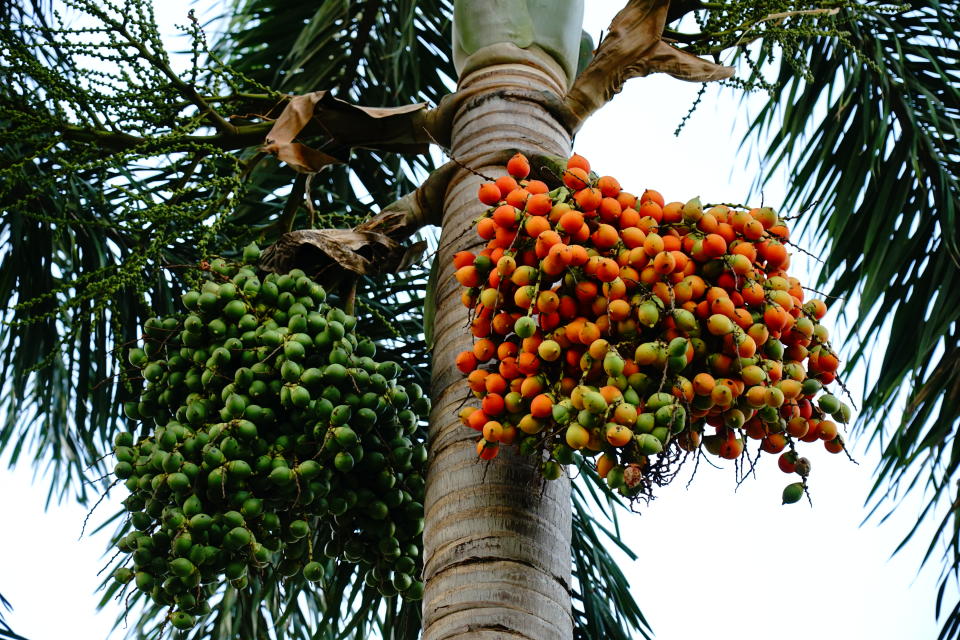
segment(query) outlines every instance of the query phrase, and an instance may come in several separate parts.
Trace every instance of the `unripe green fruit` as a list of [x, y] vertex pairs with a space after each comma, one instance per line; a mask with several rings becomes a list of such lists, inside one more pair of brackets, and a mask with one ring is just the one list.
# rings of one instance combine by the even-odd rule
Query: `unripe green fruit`
[[177, 629], [184, 630], [192, 628], [195, 624], [195, 618], [192, 616], [182, 611], [178, 611], [173, 613], [170, 617], [171, 624]]
[[[375, 586], [390, 592], [417, 590], [410, 580], [419, 550], [402, 548], [422, 532], [423, 479], [420, 473], [427, 456], [420, 419], [430, 412], [430, 403], [418, 386], [393, 384], [404, 370], [397, 362], [375, 362], [375, 343], [352, 334], [358, 319], [324, 304], [325, 291], [300, 271], [257, 279], [254, 270], [220, 259], [211, 263], [212, 278], [183, 298], [194, 313], [148, 321], [146, 345], [127, 356], [142, 369], [147, 384], [138, 400], [124, 407], [131, 419], [154, 418], [161, 427], [135, 445], [130, 433], [115, 439], [117, 471], [133, 494], [123, 502], [133, 522], [152, 534], [132, 533], [117, 544], [136, 568], [144, 588], [161, 607], [176, 605], [185, 616], [205, 615], [207, 592], [193, 590], [228, 579], [235, 588], [245, 588], [248, 567], [263, 567], [280, 554], [279, 574], [292, 576], [310, 566], [304, 577], [323, 580], [323, 564], [311, 564], [305, 539], [312, 534], [306, 523], [318, 522], [318, 535], [352, 533], [356, 548], [347, 556], [379, 568]], [[137, 575], [129, 569], [117, 575], [133, 581]], [[394, 542], [381, 548], [377, 542], [385, 536]], [[343, 558], [342, 546], [333, 545], [334, 555]]]
[[541, 472], [544, 478], [551, 480], [556, 480], [562, 475], [563, 471], [562, 467], [557, 461], [549, 460], [543, 463], [541, 467]]
[[840, 411], [841, 403], [837, 397], [830, 394], [824, 394], [818, 398], [818, 406], [826, 413], [831, 414]]
[[803, 497], [804, 491], [804, 485], [802, 482], [798, 482], [787, 485], [784, 489], [782, 495], [782, 504], [792, 504], [798, 502]]
[[518, 337], [523, 339], [531, 337], [536, 332], [536, 322], [531, 316], [524, 316], [516, 320], [514, 327], [514, 331]]
[[325, 577], [325, 571], [323, 565], [315, 561], [313, 561], [306, 564], [303, 569], [303, 575], [305, 580], [312, 582], [317, 582], [321, 580]]
[[170, 572], [179, 577], [185, 577], [193, 573], [196, 569], [192, 562], [185, 558], [177, 558], [169, 563]]
[[306, 537], [310, 533], [309, 525], [304, 520], [294, 520], [288, 527], [290, 534], [293, 538], [298, 539]]
[[151, 574], [141, 571], [136, 573], [135, 578], [135, 583], [138, 589], [142, 591], [150, 591], [153, 587], [155, 583], [155, 579]]
[[115, 570], [113, 574], [114, 579], [119, 583], [125, 584], [131, 581], [134, 577], [134, 572], [128, 568], [120, 567]]
[[242, 258], [244, 263], [254, 265], [259, 261], [261, 252], [258, 246], [252, 242], [243, 249]]
[[663, 448], [662, 442], [652, 433], [643, 433], [634, 437], [636, 445], [641, 455], [653, 455], [662, 452]]
[[239, 549], [250, 544], [253, 540], [252, 536], [246, 528], [242, 527], [235, 527], [228, 532], [224, 538], [224, 545], [228, 548], [235, 550]]

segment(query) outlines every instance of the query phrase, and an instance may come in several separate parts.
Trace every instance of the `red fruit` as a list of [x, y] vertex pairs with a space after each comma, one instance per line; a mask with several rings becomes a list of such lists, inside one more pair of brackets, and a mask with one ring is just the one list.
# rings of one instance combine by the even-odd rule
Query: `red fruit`
[[526, 178], [530, 171], [530, 164], [526, 157], [522, 153], [517, 153], [509, 160], [506, 167], [509, 174], [519, 179]]
[[477, 452], [480, 458], [486, 460], [490, 460], [496, 457], [499, 451], [499, 445], [495, 443], [490, 443], [483, 439], [477, 442]]
[[499, 188], [495, 182], [487, 182], [480, 185], [478, 197], [481, 202], [486, 205], [494, 205], [498, 203], [502, 196]]
[[544, 193], [532, 195], [526, 200], [526, 210], [530, 215], [545, 216], [551, 212], [553, 204], [548, 194]]
[[761, 449], [767, 453], [776, 454], [782, 452], [787, 443], [786, 438], [781, 434], [769, 434], [761, 441]]
[[579, 168], [585, 172], [590, 172], [590, 164], [588, 160], [578, 154], [573, 154], [567, 162], [567, 169]]
[[509, 229], [515, 226], [517, 219], [517, 211], [512, 205], [502, 205], [495, 210], [493, 214], [493, 220], [500, 227]]
[[585, 188], [590, 182], [588, 173], [585, 170], [575, 167], [567, 169], [564, 173], [563, 180], [565, 185], [569, 188], [575, 190], [579, 190]]
[[640, 199], [642, 203], [646, 201], [650, 201], [654, 202], [660, 206], [661, 208], [665, 205], [665, 201], [663, 197], [660, 193], [656, 191], [651, 189], [646, 189], [643, 193]]
[[731, 433], [720, 445], [719, 450], [719, 454], [722, 458], [730, 460], [738, 458], [742, 454], [744, 446], [742, 440], [737, 438]]
[[483, 399], [481, 403], [482, 410], [489, 416], [497, 416], [504, 412], [505, 406], [504, 398], [500, 395], [495, 393], [488, 393]]
[[838, 436], [832, 440], [824, 442], [824, 446], [827, 451], [834, 454], [839, 453], [844, 450], [844, 445], [842, 437]]
[[500, 190], [502, 199], [504, 198], [512, 191], [518, 187], [517, 181], [513, 178], [509, 176], [502, 176], [495, 181], [495, 183]]
[[455, 362], [457, 367], [462, 373], [467, 374], [476, 369], [478, 363], [476, 357], [472, 351], [462, 351], [457, 357]]
[[473, 265], [476, 257], [471, 251], [459, 251], [453, 257], [453, 262], [455, 269], [459, 269], [465, 266]]
[[795, 452], [791, 451], [788, 451], [781, 454], [778, 459], [778, 467], [785, 473], [792, 473], [796, 471], [796, 462], [797, 456]]
[[597, 186], [604, 197], [616, 198], [619, 194], [621, 190], [620, 183], [614, 178], [610, 176], [604, 176], [598, 179]]

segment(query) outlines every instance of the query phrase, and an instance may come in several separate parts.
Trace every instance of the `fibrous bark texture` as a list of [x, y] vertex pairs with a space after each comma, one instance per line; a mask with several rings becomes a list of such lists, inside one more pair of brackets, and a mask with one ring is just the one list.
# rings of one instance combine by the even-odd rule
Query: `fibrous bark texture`
[[[453, 277], [452, 256], [456, 251], [481, 248], [471, 225], [485, 208], [476, 198], [481, 177], [462, 169], [452, 178], [447, 191], [438, 259], [441, 271], [435, 292], [437, 307], [434, 329], [433, 392], [435, 402], [431, 422], [431, 444], [425, 508], [424, 555], [424, 640], [483, 638], [567, 640], [573, 637], [569, 590], [571, 518], [569, 481], [542, 481], [533, 463], [513, 453], [516, 447], [505, 447], [493, 462], [479, 461], [475, 449], [476, 433], [459, 424], [457, 413], [469, 391], [454, 362], [457, 353], [472, 346], [466, 309], [460, 303], [459, 286]], [[567, 80], [549, 64], [531, 64], [528, 58], [523, 63], [495, 65], [469, 73], [459, 83], [464, 98], [454, 119], [451, 152], [457, 161], [484, 175], [503, 175], [503, 163], [492, 163], [506, 148], [534, 155], [568, 156], [571, 136], [540, 103], [522, 98], [524, 93], [546, 91], [562, 97]]]

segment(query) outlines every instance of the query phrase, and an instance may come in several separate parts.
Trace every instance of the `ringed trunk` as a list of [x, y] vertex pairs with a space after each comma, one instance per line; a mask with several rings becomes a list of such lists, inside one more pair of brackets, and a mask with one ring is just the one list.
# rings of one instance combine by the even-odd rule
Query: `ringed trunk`
[[[453, 638], [500, 638], [540, 640], [569, 640], [573, 635], [570, 596], [571, 565], [570, 552], [571, 524], [569, 480], [542, 481], [534, 463], [516, 453], [516, 447], [502, 447], [499, 456], [488, 463], [478, 459], [475, 448], [476, 433], [460, 424], [456, 413], [471, 393], [454, 363], [457, 353], [472, 347], [467, 311], [460, 302], [460, 287], [453, 277], [452, 256], [464, 248], [476, 252], [483, 248], [471, 225], [486, 210], [476, 197], [482, 178], [462, 169], [451, 181], [446, 195], [439, 252], [440, 274], [437, 284], [432, 388], [435, 399], [430, 431], [431, 446], [425, 498], [423, 640], [445, 640]], [[505, 45], [517, 51], [516, 59], [466, 71], [459, 80], [459, 90], [465, 97], [453, 122], [451, 153], [455, 159], [479, 173], [495, 177], [504, 174], [503, 164], [493, 165], [490, 157], [509, 149], [565, 157], [570, 154], [571, 140], [566, 130], [539, 104], [503, 94], [504, 90], [546, 91], [562, 97], [567, 88], [567, 73], [547, 58], [539, 61], [514, 45]]]

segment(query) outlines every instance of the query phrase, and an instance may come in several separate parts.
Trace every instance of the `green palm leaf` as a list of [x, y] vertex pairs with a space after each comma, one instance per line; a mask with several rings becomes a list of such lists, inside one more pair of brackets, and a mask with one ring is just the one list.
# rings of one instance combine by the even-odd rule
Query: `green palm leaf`
[[3, 609], [11, 610], [12, 608], [8, 600], [0, 593], [0, 638], [11, 640], [27, 640], [26, 638], [14, 632], [10, 626], [6, 622], [3, 617]]
[[[960, 340], [957, 327], [960, 311], [955, 292], [960, 281], [960, 236], [957, 229], [957, 204], [960, 199], [960, 82], [960, 41], [955, 30], [960, 11], [956, 2], [919, 2], [904, 14], [848, 23], [847, 45], [835, 39], [810, 40], [802, 51], [812, 73], [808, 79], [797, 77], [785, 66], [781, 67], [780, 89], [754, 121], [753, 134], [782, 122], [767, 148], [768, 178], [781, 166], [793, 165], [786, 208], [811, 211], [803, 219], [807, 235], [821, 239], [827, 252], [820, 279], [864, 323], [848, 343], [852, 355], [847, 370], [862, 362], [871, 372], [857, 428], [865, 432], [872, 425], [871, 441], [881, 448], [882, 458], [870, 496], [875, 513], [913, 488], [925, 490], [929, 500], [920, 520], [938, 522], [924, 561], [942, 544], [943, 582], [960, 571], [960, 534], [955, 486], [960, 458], [955, 432], [960, 416]], [[941, 638], [960, 638], [958, 608], [946, 614]], [[904, 538], [905, 545], [918, 529], [914, 527]], [[942, 588], [936, 611], [942, 614]]]

